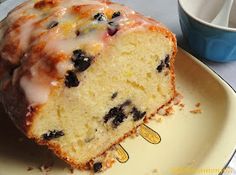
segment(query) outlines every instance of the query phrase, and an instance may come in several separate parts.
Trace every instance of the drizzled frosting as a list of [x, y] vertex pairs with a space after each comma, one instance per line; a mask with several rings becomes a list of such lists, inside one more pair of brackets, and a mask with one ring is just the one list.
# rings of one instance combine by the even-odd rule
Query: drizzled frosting
[[[142, 16], [122, 5], [117, 4], [104, 0], [39, 0], [37, 1], [28, 1], [12, 11], [0, 26], [0, 62], [8, 62], [10, 68], [5, 71], [5, 74], [8, 74], [8, 78], [13, 86], [18, 84], [25, 94], [30, 105], [42, 104], [46, 102], [50, 93], [52, 87], [59, 85], [61, 80], [63, 80], [67, 71], [73, 69], [73, 64], [71, 61], [73, 51], [77, 49], [81, 49], [95, 58], [105, 47], [107, 42], [120, 33], [137, 27], [156, 26], [160, 24]], [[104, 15], [101, 20], [94, 17], [99, 13]], [[119, 12], [120, 14], [113, 18], [114, 13]], [[10, 75], [13, 66], [13, 74]]]

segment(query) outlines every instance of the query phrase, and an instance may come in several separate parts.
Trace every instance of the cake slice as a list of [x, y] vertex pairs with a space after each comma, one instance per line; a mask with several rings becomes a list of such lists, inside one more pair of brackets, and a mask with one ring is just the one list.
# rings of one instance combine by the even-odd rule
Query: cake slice
[[115, 144], [120, 142], [146, 120], [150, 119], [158, 110], [172, 100], [175, 96], [174, 58], [177, 50], [175, 36], [165, 27], [155, 20], [143, 16], [124, 6], [104, 0], [40, 0], [36, 1], [28, 1], [11, 11], [7, 17], [0, 23], [0, 60], [1, 100], [10, 117], [19, 129], [29, 138], [35, 140], [38, 144], [46, 145], [59, 157], [63, 159], [71, 165], [78, 168], [86, 168], [88, 164]]

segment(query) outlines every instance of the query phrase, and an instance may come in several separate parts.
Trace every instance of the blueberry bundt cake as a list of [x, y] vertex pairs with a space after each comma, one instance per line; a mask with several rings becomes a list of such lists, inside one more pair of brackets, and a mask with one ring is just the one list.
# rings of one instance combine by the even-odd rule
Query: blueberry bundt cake
[[105, 0], [30, 0], [12, 10], [0, 24], [0, 75], [1, 87], [0, 91], [1, 101], [10, 117], [19, 129], [29, 138], [34, 139], [38, 144], [46, 145], [58, 156], [73, 166], [84, 169], [88, 164], [115, 144], [119, 143], [141, 124], [149, 119], [163, 106], [172, 100], [175, 96], [174, 59], [177, 50], [175, 36], [166, 28], [156, 21], [143, 16], [124, 6]]

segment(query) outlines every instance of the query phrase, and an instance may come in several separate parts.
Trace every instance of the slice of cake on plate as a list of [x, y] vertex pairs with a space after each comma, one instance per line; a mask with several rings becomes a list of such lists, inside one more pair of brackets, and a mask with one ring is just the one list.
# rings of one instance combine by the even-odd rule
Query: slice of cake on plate
[[86, 168], [88, 164], [115, 144], [119, 143], [141, 124], [174, 98], [175, 93], [174, 58], [177, 50], [175, 36], [165, 27], [155, 20], [143, 16], [124, 6], [104, 0], [39, 0], [37, 1], [27, 1], [13, 10], [9, 14], [0, 24], [0, 60], [1, 100], [7, 112], [15, 124], [27, 137], [35, 140], [38, 144], [47, 145], [56, 155], [75, 167], [80, 168]]

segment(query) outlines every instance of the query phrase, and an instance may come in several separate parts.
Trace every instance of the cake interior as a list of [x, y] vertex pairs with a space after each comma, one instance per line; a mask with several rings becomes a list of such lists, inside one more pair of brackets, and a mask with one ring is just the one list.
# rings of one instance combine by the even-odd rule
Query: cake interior
[[[35, 138], [40, 138], [60, 147], [60, 149], [68, 159], [67, 160], [73, 159], [74, 163], [81, 166], [106, 150], [119, 140], [121, 139], [134, 128], [142, 123], [145, 116], [148, 117], [164, 104], [166, 104], [174, 95], [174, 87], [171, 77], [170, 65], [169, 60], [172, 54], [174, 42], [161, 33], [149, 31], [139, 31], [127, 32], [116, 37], [106, 48], [106, 52], [101, 53], [86, 71], [77, 75], [80, 82], [79, 86], [75, 88], [62, 87], [53, 91], [47, 104], [40, 108], [41, 112], [37, 114], [31, 127], [29, 133], [30, 137]], [[53, 137], [44, 137], [51, 135]]]

